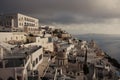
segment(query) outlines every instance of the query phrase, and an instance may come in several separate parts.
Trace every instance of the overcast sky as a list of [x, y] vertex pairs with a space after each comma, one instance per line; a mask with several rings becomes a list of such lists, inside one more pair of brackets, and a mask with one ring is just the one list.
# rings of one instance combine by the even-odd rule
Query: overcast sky
[[73, 34], [90, 33], [96, 33], [113, 34], [120, 34], [120, 0], [0, 0], [0, 12], [1, 14], [6, 13], [10, 13], [19, 12], [28, 15], [38, 18], [39, 18], [41, 24], [46, 24], [53, 25], [59, 27], [61, 27], [69, 32]]

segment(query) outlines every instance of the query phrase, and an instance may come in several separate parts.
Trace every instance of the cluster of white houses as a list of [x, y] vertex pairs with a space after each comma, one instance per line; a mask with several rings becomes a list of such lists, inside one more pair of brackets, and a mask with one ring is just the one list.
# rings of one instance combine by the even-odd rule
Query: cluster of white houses
[[50, 51], [48, 52], [53, 52], [54, 49], [53, 44], [52, 36], [49, 34], [43, 34], [45, 30], [40, 30], [39, 21], [38, 19], [28, 16], [18, 13], [14, 14], [4, 14], [0, 16], [0, 52], [0, 80], [27, 80], [36, 74], [38, 75], [38, 73], [36, 70], [41, 63], [42, 63], [43, 59], [43, 50]]
[[[1, 74], [0, 75], [0, 79], [5, 80], [10, 80], [8, 79], [12, 80], [10, 79], [15, 80], [27, 80], [29, 76], [33, 75], [31, 74], [33, 73], [29, 74], [30, 72], [28, 74], [28, 71], [33, 71], [37, 69], [38, 65], [42, 62], [43, 52], [42, 47], [40, 46], [34, 46], [36, 45], [32, 46], [24, 47], [23, 46], [19, 47], [20, 46], [11, 47], [11, 49], [6, 49], [5, 46], [0, 45], [1, 54], [0, 63], [0, 70]], [[9, 46], [8, 45], [8, 44], [3, 43], [3, 45]]]
[[[105, 57], [105, 53], [99, 48], [93, 40], [89, 42], [72, 38], [70, 34], [60, 29], [57, 29], [46, 26], [40, 26], [39, 24], [39, 20], [35, 18], [18, 13], [14, 14], [6, 14], [0, 15], [0, 80], [51, 80], [112, 80], [116, 80], [113, 73], [115, 69], [112, 69], [111, 64], [103, 57]], [[86, 76], [86, 69], [84, 70], [87, 64], [88, 71]], [[48, 54], [50, 53], [56, 53], [54, 54]], [[110, 78], [112, 79], [108, 79], [108, 75]]]

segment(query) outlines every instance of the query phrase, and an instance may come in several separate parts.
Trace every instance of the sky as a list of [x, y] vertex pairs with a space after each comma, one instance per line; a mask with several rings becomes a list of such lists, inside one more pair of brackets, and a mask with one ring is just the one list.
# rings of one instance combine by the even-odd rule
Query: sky
[[0, 14], [9, 13], [14, 13], [18, 12], [21, 13], [38, 18], [40, 20], [40, 24], [44, 24], [51, 25], [64, 29], [72, 34], [96, 33], [99, 34], [120, 34], [120, 0], [0, 0]]

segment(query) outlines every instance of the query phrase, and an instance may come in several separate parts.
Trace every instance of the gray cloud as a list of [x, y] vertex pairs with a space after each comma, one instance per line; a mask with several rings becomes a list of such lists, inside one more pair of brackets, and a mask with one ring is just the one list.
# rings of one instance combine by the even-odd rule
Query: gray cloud
[[[120, 2], [119, 0], [1, 0], [0, 3], [0, 13], [18, 12], [33, 16], [39, 18], [41, 23], [51, 24], [56, 23], [54, 24], [68, 25], [70, 26], [71, 24], [82, 25], [83, 27], [83, 23], [85, 27], [89, 25], [90, 26], [92, 26], [94, 23], [94, 27], [97, 23], [97, 25], [96, 27], [100, 27], [98, 25], [101, 24], [106, 24], [106, 25], [112, 22], [114, 22], [113, 24], [118, 24], [120, 21]], [[116, 21], [115, 19], [117, 19], [117, 23]], [[79, 28], [81, 28], [80, 26]]]

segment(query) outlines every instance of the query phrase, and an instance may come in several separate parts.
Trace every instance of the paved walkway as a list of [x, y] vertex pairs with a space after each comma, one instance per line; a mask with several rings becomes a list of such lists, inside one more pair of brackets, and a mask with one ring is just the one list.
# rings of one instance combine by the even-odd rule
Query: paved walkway
[[49, 57], [43, 57], [43, 59], [42, 63], [38, 66], [39, 76], [42, 77], [44, 76], [44, 73], [47, 68], [49, 64]]

